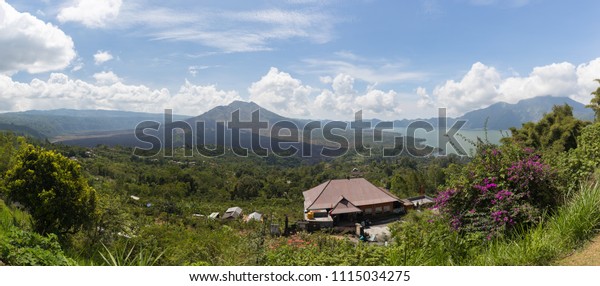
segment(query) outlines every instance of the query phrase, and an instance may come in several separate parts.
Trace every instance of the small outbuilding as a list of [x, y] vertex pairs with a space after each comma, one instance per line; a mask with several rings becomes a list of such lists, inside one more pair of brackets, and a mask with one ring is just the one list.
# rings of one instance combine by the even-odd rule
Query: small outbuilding
[[223, 215], [223, 219], [235, 219], [239, 218], [242, 214], [242, 209], [239, 207], [232, 207], [228, 209], [227, 210]]
[[253, 220], [256, 221], [261, 221], [262, 219], [262, 214], [261, 214], [257, 212], [254, 212], [250, 214], [245, 218], [246, 223], [247, 222], [249, 222]]
[[401, 200], [407, 210], [414, 209], [427, 208], [433, 206], [435, 203], [435, 199], [426, 195], [422, 195], [414, 197], [413, 197]]
[[219, 212], [214, 212], [210, 214], [209, 217], [211, 219], [215, 219], [219, 218], [220, 214]]

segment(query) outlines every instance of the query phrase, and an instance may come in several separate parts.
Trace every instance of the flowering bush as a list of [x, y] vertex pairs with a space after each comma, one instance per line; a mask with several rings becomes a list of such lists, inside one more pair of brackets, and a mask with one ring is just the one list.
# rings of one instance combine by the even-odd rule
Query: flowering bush
[[467, 164], [460, 174], [452, 174], [448, 188], [438, 194], [435, 207], [448, 219], [452, 227], [456, 230], [467, 232], [482, 232], [489, 238], [504, 234], [518, 225], [527, 226], [537, 222], [542, 211], [556, 207], [557, 190], [552, 183], [554, 172], [549, 166], [542, 162], [542, 158], [531, 149], [518, 147], [513, 145], [506, 145], [498, 148], [490, 146], [481, 149], [471, 163]]

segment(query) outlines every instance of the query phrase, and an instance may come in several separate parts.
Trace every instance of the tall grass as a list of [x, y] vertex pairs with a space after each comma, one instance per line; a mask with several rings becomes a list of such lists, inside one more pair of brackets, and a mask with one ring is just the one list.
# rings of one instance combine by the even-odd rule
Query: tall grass
[[548, 265], [557, 259], [568, 254], [588, 240], [595, 234], [600, 223], [600, 183], [596, 182], [581, 187], [579, 192], [574, 195], [569, 202], [560, 208], [557, 213], [544, 222], [533, 228], [522, 232], [517, 239], [510, 240], [504, 239], [495, 241], [479, 255], [475, 258], [472, 264], [479, 265]]
[[20, 210], [16, 208], [11, 208], [6, 205], [3, 200], [0, 199], [0, 229], [5, 231], [9, 229], [9, 228], [13, 226], [25, 229], [31, 229], [31, 218], [29, 214]]

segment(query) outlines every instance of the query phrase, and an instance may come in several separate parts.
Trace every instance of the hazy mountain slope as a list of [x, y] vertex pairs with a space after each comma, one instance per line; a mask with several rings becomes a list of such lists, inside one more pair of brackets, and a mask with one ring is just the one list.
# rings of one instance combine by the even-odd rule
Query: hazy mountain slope
[[501, 129], [505, 130], [511, 127], [521, 127], [522, 123], [533, 121], [538, 121], [542, 118], [544, 114], [550, 112], [554, 105], [562, 105], [567, 104], [573, 107], [574, 116], [580, 119], [587, 120], [593, 120], [593, 110], [585, 108], [585, 105], [565, 97], [540, 96], [534, 98], [522, 100], [515, 104], [510, 104], [502, 102], [494, 104], [486, 108], [469, 112], [458, 118], [468, 121], [466, 128], [476, 129], [477, 128], [483, 128], [486, 120], [488, 118], [487, 128], [492, 130]]
[[[162, 122], [164, 115], [160, 114], [121, 111], [101, 110], [83, 110], [59, 109], [45, 111], [35, 110], [31, 111], [4, 113], [0, 114], [0, 130], [7, 130], [2, 125], [16, 125], [25, 127], [36, 131], [36, 137], [47, 137], [49, 138], [62, 135], [76, 134], [86, 132], [92, 132], [134, 129], [138, 123], [148, 120]], [[174, 115], [174, 120], [181, 120], [189, 116]]]

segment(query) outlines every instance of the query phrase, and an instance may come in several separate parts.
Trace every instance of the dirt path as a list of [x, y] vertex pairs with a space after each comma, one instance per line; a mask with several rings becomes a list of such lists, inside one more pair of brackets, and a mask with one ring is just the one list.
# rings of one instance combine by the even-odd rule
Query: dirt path
[[556, 262], [558, 265], [573, 266], [581, 266], [585, 265], [592, 266], [600, 266], [600, 235], [598, 235], [580, 249], [571, 255], [562, 259]]

